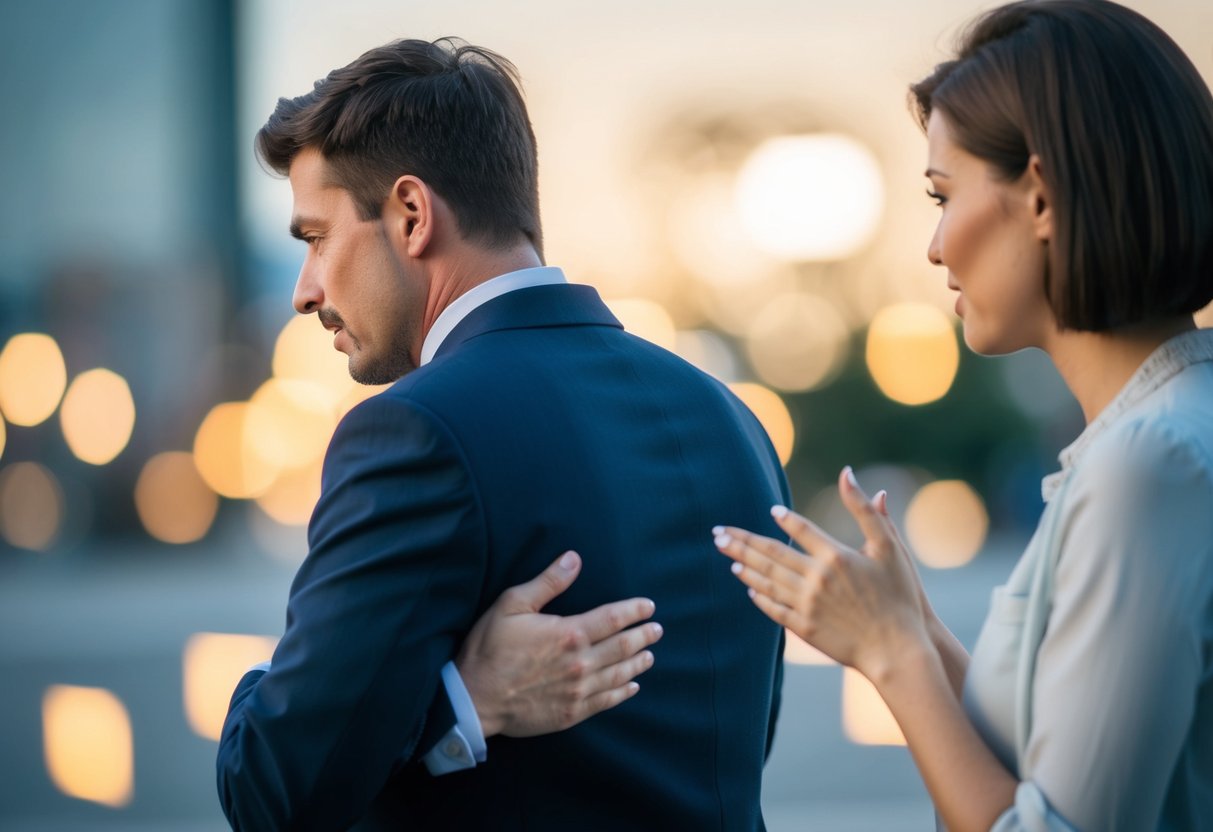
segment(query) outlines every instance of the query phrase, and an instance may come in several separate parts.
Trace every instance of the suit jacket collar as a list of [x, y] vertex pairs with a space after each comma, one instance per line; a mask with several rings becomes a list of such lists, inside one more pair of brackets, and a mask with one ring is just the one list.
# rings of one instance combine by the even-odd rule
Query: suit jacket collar
[[572, 284], [556, 284], [531, 287], [509, 292], [483, 304], [472, 311], [451, 331], [435, 354], [435, 360], [454, 351], [467, 341], [487, 332], [515, 329], [572, 326], [608, 326], [623, 329], [622, 325], [606, 306], [595, 289], [589, 286]]

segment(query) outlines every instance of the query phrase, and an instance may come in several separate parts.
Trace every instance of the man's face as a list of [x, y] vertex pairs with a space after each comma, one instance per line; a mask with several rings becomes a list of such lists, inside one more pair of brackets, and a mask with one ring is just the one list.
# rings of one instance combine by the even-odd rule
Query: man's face
[[349, 357], [349, 373], [355, 381], [365, 384], [391, 383], [416, 368], [422, 339], [422, 318], [427, 291], [424, 275], [410, 268], [393, 245], [382, 220], [362, 220], [349, 192], [332, 182], [329, 166], [318, 150], [306, 147], [294, 159], [288, 172], [294, 199], [291, 233], [308, 244], [307, 255], [298, 277], [292, 302], [300, 314], [317, 313], [321, 324], [335, 333], [334, 347]]

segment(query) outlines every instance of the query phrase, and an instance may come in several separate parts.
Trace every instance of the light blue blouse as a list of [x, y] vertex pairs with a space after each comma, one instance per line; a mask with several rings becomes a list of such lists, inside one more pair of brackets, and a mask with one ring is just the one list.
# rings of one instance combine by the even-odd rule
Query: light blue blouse
[[1172, 338], [1148, 358], [1116, 398], [1060, 456], [1062, 469], [1042, 482], [1046, 509], [1035, 535], [1005, 585], [994, 590], [990, 612], [972, 655], [964, 691], [964, 706], [982, 737], [1021, 782], [1014, 804], [995, 824], [994, 830], [1186, 830], [1213, 827], [1213, 330], [1198, 330]]

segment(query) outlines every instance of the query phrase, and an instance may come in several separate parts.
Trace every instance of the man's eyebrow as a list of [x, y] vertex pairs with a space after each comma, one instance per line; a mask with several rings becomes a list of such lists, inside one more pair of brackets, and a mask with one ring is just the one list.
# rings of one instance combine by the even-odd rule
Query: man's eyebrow
[[304, 240], [304, 235], [302, 231], [303, 226], [308, 225], [315, 225], [317, 221], [311, 218], [305, 217], [294, 217], [291, 222], [289, 229], [291, 236], [300, 240]]

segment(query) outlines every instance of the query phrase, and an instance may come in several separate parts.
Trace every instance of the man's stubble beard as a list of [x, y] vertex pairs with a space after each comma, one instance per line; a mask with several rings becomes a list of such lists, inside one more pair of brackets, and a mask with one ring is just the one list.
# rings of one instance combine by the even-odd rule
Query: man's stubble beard
[[394, 383], [417, 368], [405, 345], [398, 343], [393, 343], [391, 352], [379, 360], [368, 362], [364, 364], [356, 361], [354, 355], [349, 358], [348, 368], [351, 378], [357, 383], [370, 386]]

